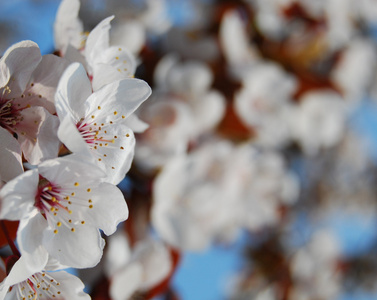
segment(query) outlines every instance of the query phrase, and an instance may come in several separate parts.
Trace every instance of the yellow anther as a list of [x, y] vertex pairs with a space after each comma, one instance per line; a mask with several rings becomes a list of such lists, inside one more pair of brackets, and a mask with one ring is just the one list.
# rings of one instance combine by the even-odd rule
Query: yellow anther
[[57, 226], [59, 227], [63, 224], [61, 222], [57, 222]]
[[74, 232], [75, 232], [75, 228], [71, 228], [71, 231]]
[[93, 205], [89, 205], [89, 208], [93, 208]]
[[87, 192], [91, 192], [91, 189], [89, 188], [88, 187]]
[[79, 184], [80, 183], [76, 182], [75, 181], [74, 186], [79, 186]]
[[54, 231], [54, 234], [57, 234], [58, 232], [58, 230], [56, 228]]

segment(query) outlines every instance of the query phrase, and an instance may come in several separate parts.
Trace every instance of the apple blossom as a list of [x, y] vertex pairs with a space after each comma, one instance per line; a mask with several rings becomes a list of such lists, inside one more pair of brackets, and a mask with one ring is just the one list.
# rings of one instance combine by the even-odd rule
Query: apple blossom
[[57, 156], [60, 144], [56, 134], [58, 123], [58, 117], [51, 115], [55, 113], [55, 108], [53, 102], [53, 97], [58, 80], [67, 65], [66, 61], [54, 55], [46, 55], [42, 57], [39, 48], [34, 42], [28, 41], [23, 41], [14, 45], [7, 50], [0, 61], [0, 126], [9, 131], [9, 134], [16, 136], [25, 157], [31, 164], [36, 164], [46, 159], [52, 158]]
[[[68, 59], [72, 62], [79, 62], [83, 64], [92, 80], [92, 86], [95, 91], [108, 83], [124, 78], [133, 77], [136, 67], [136, 61], [134, 57], [126, 48], [119, 46], [110, 46], [109, 38], [110, 22], [115, 16], [111, 16], [101, 21], [86, 37], [82, 32], [82, 22], [79, 20], [78, 15], [80, 4], [79, 0], [63, 0], [60, 5], [56, 18], [54, 29], [55, 29], [55, 43], [57, 47], [63, 54]], [[80, 37], [84, 36], [87, 38], [80, 41]]]
[[147, 104], [140, 109], [140, 118], [149, 124], [149, 128], [144, 132], [137, 136], [137, 141], [135, 153], [135, 162], [142, 170], [153, 170], [161, 167], [173, 157], [178, 154], [186, 152], [190, 140], [193, 135], [192, 122], [192, 114], [189, 106], [185, 103], [177, 100], [173, 97], [168, 97], [166, 94], [155, 92]]
[[293, 137], [297, 140], [302, 147], [305, 154], [314, 155], [318, 153], [320, 149], [331, 147], [340, 141], [344, 132], [346, 116], [346, 106], [343, 98], [336, 93], [330, 90], [316, 90], [318, 91], [309, 92], [303, 95], [300, 100], [300, 103], [295, 107], [289, 120]]
[[167, 162], [155, 180], [153, 190], [152, 223], [156, 230], [163, 240], [180, 249], [195, 251], [202, 250], [209, 246], [212, 241], [227, 234], [229, 227], [233, 232], [234, 216], [234, 206], [237, 202], [234, 196], [238, 185], [232, 178], [233, 174], [229, 171], [235, 147], [228, 141], [214, 140], [203, 145], [191, 153], [178, 155]]
[[233, 11], [226, 13], [222, 20], [220, 30], [220, 41], [222, 49], [226, 58], [232, 74], [238, 78], [242, 78], [244, 74], [244, 70], [246, 71], [251, 65], [256, 63], [259, 58], [257, 51], [249, 41], [249, 39], [245, 24], [242, 23], [241, 17], [237, 11]]
[[151, 94], [151, 89], [144, 81], [130, 78], [114, 82], [105, 86], [92, 94], [90, 82], [82, 65], [75, 63], [67, 68], [59, 83], [56, 95], [56, 108], [61, 123], [58, 130], [58, 136], [68, 149], [75, 153], [83, 153], [94, 159], [97, 165], [105, 171], [108, 177], [102, 180], [117, 184], [122, 180], [129, 169], [133, 158], [135, 139], [132, 131], [125, 123], [129, 117]]
[[297, 87], [297, 80], [292, 76], [284, 71], [279, 65], [265, 62], [260, 63], [249, 67], [245, 72], [243, 78], [243, 85], [241, 89], [235, 96], [234, 107], [237, 114], [244, 124], [256, 132], [256, 142], [270, 148], [286, 145], [290, 138], [290, 134], [287, 117], [290, 110], [292, 97]]
[[45, 270], [31, 271], [27, 264], [28, 262], [23, 255], [13, 265], [8, 275], [0, 284], [0, 300], [26, 299], [43, 300], [57, 299], [68, 300], [89, 300], [90, 296], [84, 292], [83, 293], [84, 286], [79, 278], [64, 271], [54, 272], [46, 272]]
[[291, 295], [300, 299], [335, 299], [339, 294], [341, 287], [341, 279], [337, 264], [341, 254], [340, 249], [340, 244], [333, 232], [323, 229], [314, 233], [309, 243], [297, 251], [292, 258], [291, 267], [293, 278], [296, 283]]
[[10, 181], [1, 189], [0, 194], [2, 208], [0, 214], [0, 219], [20, 220], [17, 238], [21, 253], [32, 253], [42, 245], [50, 255], [63, 265], [79, 268], [94, 267], [101, 259], [104, 242], [100, 235], [99, 228], [107, 235], [115, 232], [117, 224], [128, 217], [128, 210], [122, 193], [117, 187], [107, 183], [98, 183], [99, 179], [105, 175], [101, 169], [77, 156], [70, 155], [65, 157], [46, 161], [42, 163], [35, 169], [26, 172]]
[[106, 270], [109, 278], [111, 278], [110, 287], [111, 299], [118, 300], [129, 299], [130, 296], [137, 291], [147, 291], [155, 286], [165, 278], [167, 277], [172, 267], [172, 263], [169, 251], [166, 245], [160, 241], [149, 238], [139, 241], [131, 251], [127, 238], [121, 232], [110, 237], [109, 242], [109, 246], [106, 258]]

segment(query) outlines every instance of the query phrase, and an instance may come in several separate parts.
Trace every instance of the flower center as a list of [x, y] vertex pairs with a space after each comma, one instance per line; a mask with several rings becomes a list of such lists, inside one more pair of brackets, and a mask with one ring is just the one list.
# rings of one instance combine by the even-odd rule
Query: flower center
[[60, 208], [66, 209], [61, 203], [62, 200], [61, 195], [61, 191], [60, 187], [51, 183], [47, 179], [40, 175], [38, 186], [38, 190], [37, 194], [35, 198], [35, 205], [41, 213], [45, 218], [49, 212], [53, 212]]
[[[54, 233], [58, 234], [58, 227], [64, 226], [70, 228], [70, 232], [75, 232], [75, 225], [80, 224], [85, 224], [85, 220], [72, 220], [71, 218], [74, 209], [79, 209], [83, 207], [93, 208], [92, 200], [80, 197], [70, 188], [64, 188], [51, 182], [42, 176], [40, 176], [37, 193], [35, 197], [35, 206], [46, 220], [50, 228], [54, 228]], [[72, 188], [77, 188], [80, 184], [75, 181]], [[87, 187], [86, 193], [90, 193], [91, 189]]]
[[16, 289], [17, 299], [23, 299], [21, 300], [32, 299], [34, 300], [39, 299], [63, 299], [61, 293], [59, 289], [60, 283], [56, 281], [53, 277], [44, 272], [33, 274], [30, 278], [11, 287], [10, 288], [10, 292], [13, 288]]
[[15, 105], [12, 104], [13, 99], [6, 99], [0, 98], [0, 126], [7, 129], [12, 131], [13, 127], [19, 123], [21, 120], [22, 122], [22, 117], [19, 109], [15, 108]]
[[103, 136], [104, 132], [106, 135], [106, 131], [102, 132], [102, 126], [99, 126], [95, 123], [90, 123], [83, 121], [85, 120], [80, 120], [76, 125], [77, 128], [84, 139], [86, 143], [93, 147], [97, 145], [101, 142], [106, 143], [114, 143], [114, 139], [105, 137], [107, 136]]

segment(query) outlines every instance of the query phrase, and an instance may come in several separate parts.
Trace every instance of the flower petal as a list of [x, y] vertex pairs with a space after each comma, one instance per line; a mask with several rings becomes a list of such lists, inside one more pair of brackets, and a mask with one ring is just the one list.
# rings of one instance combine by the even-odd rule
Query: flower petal
[[110, 23], [114, 18], [114, 16], [110, 16], [100, 22], [90, 33], [87, 39], [85, 47], [85, 56], [88, 62], [94, 62], [96, 58], [100, 56], [105, 49], [109, 47], [109, 31], [111, 27]]
[[92, 88], [88, 77], [86, 71], [82, 65], [78, 63], [72, 63], [66, 70], [63, 74], [59, 82], [55, 98], [57, 113], [61, 121], [67, 114], [72, 115], [76, 119], [77, 123], [81, 117], [85, 116], [85, 108], [84, 104], [87, 99], [92, 92]]
[[[79, 224], [81, 225], [74, 227], [74, 231], [66, 226], [61, 226], [57, 234], [53, 233], [53, 229], [49, 228], [44, 231], [43, 243], [50, 255], [57, 259], [61, 264], [76, 268], [91, 268], [98, 264], [101, 258], [105, 242], [102, 238], [98, 229], [93, 227]], [[73, 252], [73, 244], [75, 250]]]
[[35, 210], [34, 203], [34, 198], [37, 192], [37, 189], [39, 177], [37, 170], [32, 170], [24, 173], [10, 181], [5, 185], [4, 185], [0, 191], [1, 206], [0, 215], [0, 219], [15, 220], [19, 220], [23, 218], [29, 217], [31, 212]]
[[126, 126], [121, 124], [117, 126], [110, 126], [106, 127], [107, 134], [113, 138], [113, 143], [109, 143], [108, 146], [102, 146], [101, 142], [96, 149], [92, 149], [92, 152], [96, 159], [96, 164], [103, 170], [104, 170], [107, 176], [102, 181], [117, 184], [123, 179], [130, 168], [134, 156], [135, 138], [132, 131]]
[[38, 255], [32, 255], [26, 254], [21, 256], [19, 260], [14, 264], [10, 272], [4, 282], [4, 284], [11, 286], [26, 280], [34, 274], [41, 271], [47, 261], [47, 256], [41, 257]]
[[47, 109], [52, 115], [56, 112], [55, 110], [54, 99], [58, 83], [64, 71], [70, 63], [68, 60], [59, 57], [55, 55], [50, 54], [43, 56], [41, 61], [32, 74], [29, 82], [24, 91], [24, 97], [19, 99], [14, 99], [14, 104], [22, 102], [23, 106], [29, 105], [32, 106], [41, 106]]
[[[105, 123], [119, 119], [121, 116], [126, 118], [134, 112], [151, 94], [151, 89], [145, 81], [137, 79], [133, 79], [125, 79], [106, 85], [91, 95], [88, 99], [87, 104], [89, 105], [88, 110], [89, 111], [88, 116], [93, 112], [100, 119], [104, 119]], [[102, 107], [102, 110], [97, 110], [98, 106]]]
[[22, 156], [20, 146], [16, 139], [6, 130], [0, 127], [0, 138], [1, 142], [0, 149], [0, 179], [6, 182], [10, 180], [23, 173]]
[[55, 21], [54, 26], [54, 31], [55, 45], [56, 49], [61, 51], [64, 56], [67, 47], [69, 44], [73, 45], [77, 49], [81, 47], [82, 39], [83, 25], [81, 21], [78, 17], [80, 5], [80, 0], [63, 0], [60, 5], [57, 12]]
[[84, 289], [84, 285], [80, 279], [79, 278], [64, 271], [59, 271], [61, 272], [56, 272], [48, 274], [51, 276], [57, 281], [60, 283], [59, 288], [61, 294], [64, 299], [75, 300], [91, 300], [90, 296], [83, 291]]
[[18, 139], [25, 157], [29, 163], [35, 165], [44, 160], [54, 158], [58, 156], [58, 152], [60, 147], [60, 143], [56, 133], [58, 128], [59, 122], [57, 117], [48, 113], [48, 111], [42, 107], [31, 107], [23, 110], [21, 113], [23, 119], [17, 126]]
[[[91, 208], [73, 211], [72, 218], [80, 220], [85, 220], [85, 224], [82, 226], [92, 226], [100, 229], [107, 235], [113, 234], [116, 230], [119, 223], [126, 220], [128, 217], [128, 208], [123, 195], [121, 191], [114, 185], [106, 183], [102, 183], [97, 187], [93, 188], [90, 197], [92, 205]], [[80, 197], [79, 192], [76, 197]], [[88, 197], [88, 195], [83, 195], [84, 197]], [[86, 191], [82, 192], [87, 194]]]
[[105, 85], [118, 80], [126, 78], [133, 78], [135, 73], [136, 67], [137, 66], [136, 61], [134, 57], [128, 50], [123, 47], [114, 46], [106, 49], [101, 52], [100, 56], [96, 57], [95, 61], [91, 62], [93, 71], [93, 80], [92, 84], [95, 91]]
[[121, 271], [115, 275], [111, 283], [110, 287], [110, 291], [111, 299], [117, 300], [121, 300], [128, 299], [139, 287], [142, 282], [143, 272], [142, 265], [134, 261]]
[[8, 85], [11, 90], [8, 98], [12, 98], [21, 95], [24, 90], [26, 85], [29, 81], [31, 74], [40, 62], [42, 58], [38, 45], [31, 41], [22, 41], [11, 46], [4, 54], [0, 61], [0, 88]]
[[85, 141], [82, 137], [70, 115], [66, 115], [65, 117], [60, 119], [61, 121], [57, 133], [60, 140], [68, 149], [74, 153], [79, 153], [83, 154], [87, 153], [90, 157], [89, 148]]

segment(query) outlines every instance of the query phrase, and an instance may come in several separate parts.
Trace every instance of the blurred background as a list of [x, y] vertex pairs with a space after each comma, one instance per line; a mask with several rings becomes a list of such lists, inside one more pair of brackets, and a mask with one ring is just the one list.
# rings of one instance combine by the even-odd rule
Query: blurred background
[[[108, 242], [103, 262], [93, 270], [81, 271], [71, 270], [83, 279], [93, 299], [112, 299], [119, 292], [115, 286], [121, 282], [127, 291], [116, 299], [193, 299], [197, 300], [238, 299], [276, 300], [377, 299], [377, 79], [376, 74], [377, 2], [373, 0], [136, 0], [82, 0], [78, 17], [88, 35], [105, 17], [116, 15], [111, 24], [111, 45], [124, 47], [135, 56], [138, 65], [135, 76], [148, 82], [154, 92], [138, 111], [138, 118], [150, 126], [137, 132], [134, 164], [121, 186], [130, 209], [130, 217]], [[0, 0], [0, 49], [2, 54], [13, 43], [27, 39], [35, 41], [43, 54], [65, 55], [57, 48], [56, 21], [60, 0]], [[144, 277], [137, 285], [133, 280], [132, 268], [137, 262], [142, 266]]]

